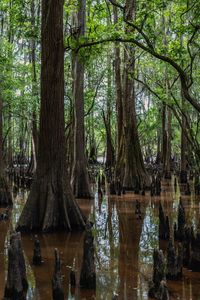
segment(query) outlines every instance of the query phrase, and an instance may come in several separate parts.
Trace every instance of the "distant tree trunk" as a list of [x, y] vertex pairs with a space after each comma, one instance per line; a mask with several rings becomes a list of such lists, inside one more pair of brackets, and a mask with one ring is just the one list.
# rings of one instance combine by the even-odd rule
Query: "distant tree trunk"
[[108, 114], [106, 118], [104, 113], [103, 112], [103, 116], [106, 132], [106, 163], [106, 167], [112, 167], [114, 164], [115, 157], [114, 153], [114, 149], [112, 141], [111, 126], [110, 121], [110, 117]]
[[3, 114], [3, 102], [0, 94], [0, 206], [5, 206], [12, 205], [12, 198], [8, 183], [6, 177], [4, 169], [3, 154], [3, 122], [2, 118]]
[[[163, 174], [166, 179], [170, 179], [171, 177], [171, 127], [171, 123], [172, 115], [171, 110], [167, 105], [166, 103], [163, 103], [162, 122], [162, 133], [163, 137], [162, 144], [162, 154], [163, 170]], [[163, 28], [164, 36], [163, 43], [167, 48], [168, 42], [168, 37], [169, 33], [168, 22], [166, 22], [166, 18], [164, 14], [162, 15], [163, 23]], [[166, 65], [165, 72], [165, 87], [166, 95], [169, 99], [170, 96], [169, 91], [169, 82], [167, 66]]]
[[41, 99], [40, 126], [39, 145], [37, 169], [30, 193], [17, 225], [17, 229], [23, 231], [49, 231], [61, 229], [70, 230], [77, 229], [81, 229], [85, 226], [84, 218], [73, 196], [68, 178], [65, 151], [64, 118], [64, 56], [63, 33], [63, 0], [42, 0], [42, 35], [41, 80]]
[[[33, 106], [32, 119], [32, 165], [30, 169], [30, 172], [35, 172], [37, 163], [38, 149], [38, 135], [37, 120], [36, 107], [36, 103], [34, 102]], [[36, 100], [38, 96], [37, 80], [36, 69], [36, 44], [35, 37], [33, 36], [30, 41], [31, 45], [31, 53], [32, 73], [32, 94], [34, 99], [35, 102]], [[35, 28], [35, 0], [31, 0], [31, 24], [34, 31]]]
[[104, 122], [106, 130], [106, 163], [105, 163], [107, 167], [112, 167], [114, 164], [115, 158], [115, 154], [112, 137], [111, 119], [112, 113], [112, 102], [111, 104], [112, 98], [112, 92], [111, 94], [112, 86], [111, 66], [111, 58], [108, 54], [107, 61], [108, 68], [107, 73], [108, 71], [107, 78], [107, 90], [106, 109], [106, 117], [103, 111], [103, 114]]
[[[184, 114], [182, 114], [182, 119], [181, 136], [181, 162], [180, 179], [181, 183], [187, 183], [187, 151], [188, 147], [187, 138], [183, 129], [184, 128], [185, 130], [186, 126], [186, 118]], [[184, 99], [182, 99], [182, 108], [184, 112]]]
[[[131, 77], [133, 77], [135, 68], [135, 60], [134, 56], [135, 48], [126, 45], [124, 55], [124, 84], [123, 107], [123, 121], [124, 125], [125, 145], [125, 155], [124, 159], [125, 163], [125, 169], [123, 183], [124, 187], [129, 189], [133, 189], [135, 185], [137, 178], [142, 182], [144, 182], [149, 186], [149, 179], [145, 169], [140, 144], [138, 133], [136, 115], [136, 111], [134, 81]], [[126, 0], [126, 18], [130, 21], [134, 20], [135, 16], [136, 6], [136, 2], [131, 0]]]
[[92, 110], [91, 114], [90, 114], [88, 119], [89, 131], [88, 136], [89, 134], [89, 152], [88, 159], [90, 163], [97, 163], [97, 147], [95, 138], [94, 125], [94, 111]]
[[39, 137], [37, 125], [37, 121], [36, 112], [34, 111], [32, 115], [33, 118], [32, 123], [32, 140], [33, 156], [34, 165], [33, 163], [33, 170], [31, 171], [35, 172], [37, 164], [38, 154], [38, 149]]
[[[72, 175], [72, 185], [74, 194], [78, 198], [90, 198], [91, 196], [87, 166], [87, 162], [85, 152], [85, 142], [84, 111], [84, 62], [81, 61], [79, 54], [74, 54], [74, 85], [73, 89], [74, 97], [74, 104], [75, 126], [74, 153], [74, 161]], [[85, 20], [86, 0], [79, 0], [78, 23], [78, 32], [77, 39], [85, 34]]]
[[[122, 170], [124, 166], [123, 156], [124, 144], [123, 123], [123, 108], [122, 99], [123, 95], [122, 88], [121, 67], [120, 49], [120, 45], [116, 43], [115, 46], [114, 50], [115, 56], [114, 64], [115, 70], [115, 77], [116, 95], [116, 99], [117, 119], [117, 150], [116, 159], [115, 176], [117, 177], [121, 177], [121, 179], [123, 179]], [[114, 17], [114, 22], [115, 24], [118, 22], [118, 18], [117, 9], [114, 5], [113, 9]]]
[[162, 120], [161, 110], [159, 107], [158, 111], [157, 122], [158, 125], [157, 130], [157, 148], [156, 163], [159, 164], [161, 163], [161, 157], [162, 153], [161, 148], [162, 147], [161, 144], [162, 133], [162, 129], [160, 125], [160, 124]]
[[71, 179], [73, 161], [73, 157], [74, 153], [73, 149], [74, 139], [74, 134], [73, 127], [74, 129], [73, 122], [74, 117], [73, 119], [72, 107], [70, 108], [71, 112], [69, 116], [69, 124], [65, 133], [66, 135], [66, 156], [68, 167], [68, 172]]
[[12, 140], [12, 123], [13, 125], [11, 113], [10, 103], [9, 105], [8, 122], [8, 126], [10, 126], [10, 129], [7, 130], [9, 130], [7, 142], [7, 165], [10, 166], [12, 165], [13, 161], [13, 157]]
[[166, 112], [166, 105], [163, 101], [162, 106], [162, 135], [161, 150], [161, 161], [163, 164], [165, 159], [164, 158], [166, 150], [165, 147], [166, 149], [166, 139], [165, 130], [166, 124], [165, 126], [166, 120], [166, 116], [165, 118]]
[[162, 151], [163, 157], [162, 155], [163, 161], [163, 173], [165, 178], [171, 178], [171, 174], [170, 170], [171, 166], [171, 117], [172, 119], [171, 109], [166, 106], [166, 104], [163, 104], [163, 138], [162, 145], [163, 149]]

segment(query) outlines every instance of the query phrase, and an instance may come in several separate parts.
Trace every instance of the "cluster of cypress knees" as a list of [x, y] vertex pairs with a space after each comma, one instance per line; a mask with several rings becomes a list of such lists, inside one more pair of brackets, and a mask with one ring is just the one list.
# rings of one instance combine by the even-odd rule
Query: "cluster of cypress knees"
[[166, 259], [166, 264], [165, 262], [165, 258], [162, 250], [154, 250], [153, 258], [154, 262], [153, 267], [153, 278], [149, 288], [149, 296], [158, 300], [169, 300], [169, 292], [166, 284], [166, 280], [180, 280], [182, 277], [182, 273], [183, 267], [189, 269], [193, 271], [200, 272], [200, 233], [198, 230], [195, 234], [193, 227], [186, 225], [185, 210], [182, 202], [180, 198], [178, 209], [178, 218], [177, 223], [174, 224], [174, 229], [173, 236], [170, 232], [169, 220], [168, 216], [165, 216], [163, 208], [160, 202], [159, 207], [159, 239], [164, 240], [168, 240], [168, 243]]
[[[161, 178], [159, 174], [160, 173], [156, 173], [158, 174], [152, 175], [152, 179], [150, 187], [150, 192], [151, 196], [160, 196], [161, 192]], [[115, 181], [117, 182], [111, 181], [110, 186], [110, 194], [112, 195], [116, 195], [121, 196], [121, 195], [126, 193], [127, 188], [126, 188], [122, 186], [119, 178]], [[145, 182], [141, 182], [141, 181], [137, 176], [135, 179], [134, 193], [136, 194], [140, 194], [144, 196], [147, 189]]]
[[[26, 268], [24, 256], [22, 246], [21, 240], [21, 236], [19, 232], [13, 232], [10, 236], [10, 244], [8, 250], [8, 266], [7, 279], [4, 294], [4, 300], [25, 300], [26, 298], [28, 287], [28, 283], [26, 273]], [[94, 261], [94, 250], [92, 230], [92, 224], [89, 220], [86, 224], [86, 231], [84, 241], [83, 261], [82, 264], [80, 280], [79, 285], [80, 288], [92, 289], [96, 289], [96, 277]], [[61, 261], [58, 249], [55, 249], [55, 266], [53, 275], [52, 280], [52, 300], [65, 300], [64, 293], [62, 286], [61, 265]], [[40, 242], [36, 236], [35, 238], [34, 245], [33, 257], [32, 264], [39, 266], [43, 263], [41, 252]], [[75, 287], [77, 285], [76, 278], [76, 273], [74, 269], [71, 269], [70, 275], [70, 279], [71, 287]]]
[[[166, 264], [164, 255], [162, 250], [154, 250], [153, 259], [154, 259], [153, 272], [153, 278], [149, 288], [149, 296], [158, 300], [169, 300], [169, 294], [166, 283], [166, 279], [171, 280], [178, 280], [182, 278], [182, 268], [184, 267], [194, 271], [200, 272], [200, 259], [199, 255], [200, 249], [200, 233], [198, 230], [195, 234], [193, 227], [186, 224], [185, 213], [184, 207], [180, 199], [178, 210], [178, 219], [174, 226], [174, 231], [172, 235], [170, 231], [169, 218], [165, 214], [161, 202], [159, 206], [159, 239], [164, 240], [168, 240], [167, 255]], [[17, 231], [10, 234], [10, 245], [8, 249], [8, 265], [7, 280], [4, 295], [4, 300], [25, 300], [28, 288], [28, 283], [26, 275], [26, 269], [21, 240], [21, 235]], [[92, 230], [92, 223], [88, 221], [86, 225], [86, 232], [84, 242], [83, 261], [81, 271], [80, 281], [77, 284], [76, 273], [73, 267], [70, 272], [70, 279], [71, 287], [80, 286], [81, 288], [92, 289], [96, 289], [96, 277], [94, 259], [94, 248]], [[52, 279], [52, 294], [53, 300], [64, 300], [64, 292], [62, 287], [61, 262], [58, 249], [55, 249], [55, 264], [54, 273]], [[161, 177], [157, 174], [152, 177], [152, 181], [150, 189], [151, 196], [159, 196], [161, 192]], [[42, 260], [40, 242], [36, 236], [34, 244], [33, 259], [32, 263], [35, 265], [42, 265]], [[119, 179], [115, 182], [110, 180], [110, 194], [118, 195], [125, 194], [125, 189], [121, 184]], [[140, 194], [145, 195], [145, 184], [141, 185], [140, 181], [136, 179], [135, 190], [135, 194]], [[102, 174], [98, 181], [98, 193], [104, 195], [100, 186], [105, 186], [105, 176]], [[141, 213], [140, 202], [136, 200], [135, 213], [141, 220]], [[0, 220], [7, 220], [9, 217], [9, 211], [7, 208], [0, 216]], [[190, 187], [187, 183], [185, 191], [185, 195], [190, 195]], [[195, 194], [199, 194], [198, 183], [195, 186]], [[118, 295], [113, 295], [113, 299], [117, 299]], [[175, 178], [175, 190], [177, 184]]]

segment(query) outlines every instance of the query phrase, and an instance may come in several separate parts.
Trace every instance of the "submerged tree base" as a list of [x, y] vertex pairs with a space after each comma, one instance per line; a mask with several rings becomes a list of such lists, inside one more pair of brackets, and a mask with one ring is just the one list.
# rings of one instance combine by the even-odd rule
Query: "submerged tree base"
[[65, 230], [70, 231], [75, 230], [83, 230], [85, 227], [85, 218], [82, 213], [79, 207], [72, 194], [70, 186], [62, 178], [58, 178], [58, 176], [54, 176], [46, 176], [41, 179], [37, 178], [34, 182], [31, 189], [30, 194], [23, 210], [17, 225], [17, 230], [23, 232], [36, 232], [40, 231], [45, 232], [50, 232], [58, 230]]
[[5, 177], [4, 176], [0, 176], [0, 207], [12, 206], [13, 205], [12, 198], [8, 183]]

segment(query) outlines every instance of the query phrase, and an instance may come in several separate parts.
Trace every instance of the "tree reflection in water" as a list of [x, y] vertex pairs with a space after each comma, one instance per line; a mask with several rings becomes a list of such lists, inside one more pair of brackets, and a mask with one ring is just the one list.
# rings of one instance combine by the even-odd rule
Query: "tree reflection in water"
[[[171, 230], [176, 220], [180, 194], [178, 187], [176, 193], [171, 187], [169, 183], [163, 185], [164, 191], [160, 197], [150, 197], [148, 192], [145, 197], [128, 193], [124, 196], [119, 197], [113, 196], [104, 196], [100, 199], [97, 192], [93, 201], [83, 200], [78, 200], [79, 204], [86, 214], [94, 223], [95, 254], [97, 286], [96, 292], [92, 291], [82, 290], [77, 287], [74, 289], [70, 287], [69, 278], [71, 267], [74, 266], [78, 282], [82, 263], [84, 233], [63, 233], [39, 235], [44, 263], [41, 267], [36, 266], [32, 266], [32, 260], [34, 237], [33, 235], [24, 235], [22, 240], [26, 258], [29, 287], [27, 300], [36, 300], [51, 299], [51, 282], [54, 265], [54, 247], [59, 249], [62, 261], [63, 288], [67, 299], [86, 299], [111, 300], [114, 292], [118, 294], [120, 300], [143, 300], [148, 299], [148, 280], [152, 278], [153, 249], [159, 247], [166, 251], [167, 242], [158, 241], [158, 227], [159, 223], [158, 212], [159, 202], [161, 200], [165, 213], [169, 215]], [[200, 274], [184, 270], [184, 276], [183, 281], [168, 281], [168, 285], [170, 292], [170, 299], [196, 300], [200, 298]], [[4, 290], [5, 278], [5, 270], [3, 260], [6, 262], [6, 252], [8, 241], [7, 231], [15, 226], [27, 195], [21, 191], [17, 195], [12, 215], [11, 222], [0, 222], [0, 261], [1, 265], [0, 274], [0, 296], [2, 299]], [[192, 196], [182, 196], [182, 201], [186, 214], [187, 222], [195, 228], [199, 228], [199, 198]], [[137, 215], [135, 215], [135, 207], [136, 199], [140, 201], [142, 213], [142, 219], [137, 219]]]

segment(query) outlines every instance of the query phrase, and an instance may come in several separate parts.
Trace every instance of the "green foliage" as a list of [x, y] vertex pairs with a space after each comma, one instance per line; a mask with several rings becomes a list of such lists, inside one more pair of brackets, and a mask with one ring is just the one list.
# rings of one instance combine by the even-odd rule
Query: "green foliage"
[[[131, 26], [125, 23], [123, 12], [118, 8], [118, 21], [114, 24], [113, 7], [108, 1], [98, 0], [88, 0], [86, 11], [86, 33], [78, 39], [75, 33], [78, 28], [73, 28], [73, 19], [77, 13], [79, 0], [73, 0], [64, 2], [64, 42], [66, 50], [65, 57], [65, 94], [66, 124], [70, 123], [73, 115], [73, 96], [72, 53], [82, 45], [86, 45], [78, 51], [80, 61], [85, 64], [85, 112], [91, 111], [85, 118], [87, 146], [95, 141], [99, 148], [99, 152], [103, 153], [105, 149], [106, 134], [102, 116], [102, 110], [107, 114], [110, 108], [110, 118], [113, 139], [115, 143], [117, 122], [116, 109], [116, 90], [114, 74], [114, 43], [102, 43], [92, 46], [87, 46], [87, 44], [105, 40], [134, 39], [148, 48], [148, 42], [158, 54], [167, 56], [179, 65], [184, 71], [188, 77], [188, 82], [192, 83], [189, 91], [198, 100], [200, 83], [199, 64], [200, 59], [199, 54], [200, 41], [199, 32], [199, 15], [200, 5], [199, 1], [174, 0], [166, 0], [138, 1], [136, 17]], [[0, 38], [0, 90], [4, 103], [4, 115], [12, 113], [14, 127], [12, 135], [17, 131], [17, 139], [24, 121], [31, 128], [32, 113], [36, 111], [38, 120], [39, 111], [40, 69], [40, 37], [41, 9], [39, 0], [18, 0], [14, 1], [2, 0], [0, 4], [0, 16], [2, 23]], [[181, 119], [182, 97], [179, 78], [175, 69], [165, 62], [138, 48], [133, 45], [131, 49], [136, 53], [135, 70], [129, 73], [141, 82], [135, 81], [137, 112], [137, 118], [139, 126], [139, 133], [144, 152], [150, 143], [154, 153], [157, 149], [157, 137], [162, 125], [161, 114], [162, 102], [176, 111]], [[200, 138], [198, 128], [199, 117], [190, 104], [186, 103], [184, 109], [188, 116], [192, 135], [198, 142]], [[172, 121], [172, 151], [180, 152], [180, 125], [174, 115]], [[35, 57], [36, 79], [33, 78], [32, 48], [33, 40], [35, 44]], [[124, 44], [118, 43], [121, 54], [121, 70], [123, 75]], [[118, 1], [121, 5], [125, 5], [125, 1]], [[5, 117], [5, 128], [9, 126]], [[108, 85], [108, 75], [112, 82]], [[108, 53], [111, 58], [108, 64]]]

